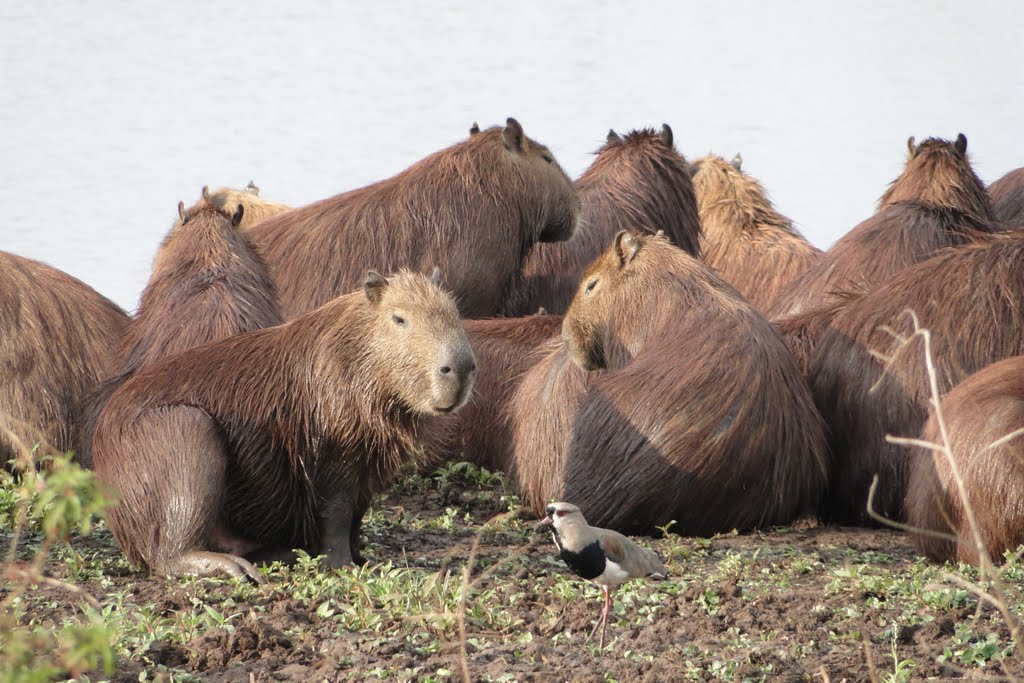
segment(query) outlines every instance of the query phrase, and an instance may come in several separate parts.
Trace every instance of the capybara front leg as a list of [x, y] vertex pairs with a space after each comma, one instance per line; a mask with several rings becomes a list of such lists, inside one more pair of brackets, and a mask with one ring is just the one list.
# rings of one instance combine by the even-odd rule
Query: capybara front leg
[[353, 564], [351, 532], [353, 524], [353, 518], [355, 503], [354, 497], [347, 492], [337, 492], [324, 507], [321, 525], [321, 552], [325, 557], [324, 561], [327, 567], [334, 568]]

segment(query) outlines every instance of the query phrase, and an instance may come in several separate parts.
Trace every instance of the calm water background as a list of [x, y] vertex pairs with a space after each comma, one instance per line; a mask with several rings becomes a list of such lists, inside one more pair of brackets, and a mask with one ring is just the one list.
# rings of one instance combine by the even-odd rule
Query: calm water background
[[1024, 163], [1021, 141], [1024, 104], [1024, 3], [855, 2], [621, 3], [582, 1], [227, 4], [190, 0], [167, 3], [2, 0], [0, 9], [0, 249], [42, 259], [83, 279], [127, 308], [134, 308], [159, 241], [174, 220], [178, 200], [194, 201], [202, 184], [242, 186], [254, 178], [266, 198], [301, 205], [393, 174], [425, 155], [462, 138], [474, 120], [487, 127], [516, 115], [529, 135], [549, 145], [573, 178], [585, 168], [607, 132], [668, 122], [684, 155], [743, 152], [744, 168], [761, 179], [777, 204], [821, 248], [872, 213], [877, 198], [902, 167], [906, 137], [967, 135], [975, 167], [986, 183]]

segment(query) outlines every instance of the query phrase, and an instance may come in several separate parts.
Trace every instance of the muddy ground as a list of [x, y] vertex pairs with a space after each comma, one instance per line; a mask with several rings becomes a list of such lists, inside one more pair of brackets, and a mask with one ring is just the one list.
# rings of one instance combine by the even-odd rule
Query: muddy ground
[[[616, 592], [615, 612], [603, 650], [585, 640], [601, 606], [599, 590], [571, 576], [552, 551], [550, 538], [534, 534], [536, 519], [517, 511], [503, 483], [452, 482], [448, 477], [407, 482], [381, 499], [366, 520], [366, 568], [319, 573], [313, 564], [269, 569], [269, 585], [259, 587], [233, 581], [154, 579], [126, 565], [109, 533], [104, 530], [55, 551], [46, 572], [86, 590], [103, 605], [120, 654], [113, 677], [94, 671], [88, 679], [186, 681], [461, 680], [463, 661], [472, 681], [812, 681], [1007, 680], [1024, 670], [1024, 660], [998, 611], [980, 604], [958, 580], [976, 581], [970, 568], [930, 565], [916, 556], [906, 537], [893, 531], [819, 527], [808, 522], [784, 529], [703, 539], [680, 538], [641, 539], [664, 558], [673, 577], [664, 582], [633, 582]], [[81, 599], [58, 585], [33, 586], [22, 598], [32, 625], [53, 628], [81, 614]], [[1011, 563], [997, 592], [1019, 614], [1024, 568]], [[462, 601], [464, 568], [476, 540], [480, 541], [466, 598]], [[31, 537], [19, 550], [24, 560], [31, 554]], [[460, 637], [460, 612], [466, 635]]]

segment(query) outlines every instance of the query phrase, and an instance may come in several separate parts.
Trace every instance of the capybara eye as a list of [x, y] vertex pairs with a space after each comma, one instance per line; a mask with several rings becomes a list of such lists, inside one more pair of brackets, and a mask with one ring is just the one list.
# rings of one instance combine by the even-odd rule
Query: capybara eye
[[401, 316], [397, 314], [393, 314], [392, 318], [394, 323], [398, 325], [403, 326], [406, 324], [406, 320]]
[[546, 162], [550, 164], [553, 163], [553, 158], [550, 154], [546, 153], [542, 153], [542, 157]]
[[588, 293], [592, 292], [596, 285], [598, 281], [598, 278], [594, 278], [596, 279], [593, 279], [587, 284], [585, 292]]

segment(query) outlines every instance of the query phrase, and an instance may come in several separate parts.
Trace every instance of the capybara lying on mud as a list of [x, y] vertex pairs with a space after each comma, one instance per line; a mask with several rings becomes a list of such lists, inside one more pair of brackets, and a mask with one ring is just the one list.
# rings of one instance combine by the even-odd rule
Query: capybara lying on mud
[[244, 230], [262, 221], [292, 209], [287, 205], [268, 201], [259, 197], [259, 189], [251, 180], [246, 189], [221, 188], [208, 195], [206, 201], [229, 216], [233, 216], [240, 205], [244, 209], [238, 226], [239, 230]]
[[762, 186], [756, 179], [742, 171], [739, 158], [730, 163], [716, 155], [708, 155], [693, 163], [693, 179], [701, 225], [701, 258], [761, 311], [766, 311], [770, 305], [795, 277], [807, 269], [822, 253], [800, 234], [789, 219], [775, 209]]
[[219, 207], [205, 187], [200, 201], [186, 212], [179, 204], [179, 219], [166, 236], [154, 260], [153, 271], [140, 299], [139, 308], [119, 343], [113, 375], [106, 379], [90, 399], [83, 442], [82, 464], [89, 466], [91, 462], [90, 448], [95, 421], [110, 395], [138, 369], [164, 357], [221, 338], [282, 323], [283, 319], [277, 304], [275, 288], [265, 264], [241, 229], [246, 207], [237, 203], [229, 214]]
[[878, 213], [852, 229], [791, 283], [770, 308], [769, 317], [773, 319], [814, 309], [833, 302], [847, 292], [869, 290], [903, 269], [930, 257], [943, 247], [967, 243], [975, 235], [991, 232], [994, 228], [994, 218], [984, 186], [973, 170], [966, 154], [967, 138], [961, 134], [954, 143], [932, 137], [916, 146], [912, 137], [908, 142], [909, 154], [905, 169], [881, 197]]
[[464, 317], [484, 317], [506, 312], [509, 297], [518, 287], [522, 264], [535, 243], [568, 239], [574, 230], [580, 205], [574, 186], [546, 147], [526, 137], [518, 121], [509, 118], [505, 129], [493, 126], [426, 158], [390, 179], [275, 216], [252, 227], [249, 233], [271, 268], [286, 318], [296, 317], [357, 286], [363, 269], [368, 265], [386, 272], [404, 268], [424, 273], [440, 267]]
[[[911, 438], [919, 434], [927, 415], [929, 399], [921, 341], [918, 337], [901, 347], [898, 338], [909, 338], [913, 328], [906, 310], [916, 312], [921, 326], [930, 330], [940, 392], [945, 393], [972, 373], [1004, 358], [1024, 354], [1024, 235], [1012, 232], [981, 237], [977, 243], [946, 249], [927, 261], [908, 268], [874, 290], [853, 299], [833, 315], [810, 365], [809, 380], [817, 405], [828, 426], [833, 460], [830, 494], [824, 498], [823, 517], [843, 523], [869, 523], [866, 507], [868, 489], [876, 472], [880, 478], [874, 505], [876, 511], [890, 518], [902, 519], [908, 456], [906, 448], [885, 442], [886, 434]], [[883, 374], [884, 361], [874, 354], [895, 358]]]
[[1024, 168], [1019, 168], [1008, 173], [991, 184], [988, 189], [988, 193], [996, 219], [1002, 223], [1004, 227], [1012, 229], [1024, 229]]
[[695, 256], [699, 254], [700, 225], [688, 164], [674, 146], [672, 130], [664, 124], [660, 133], [648, 129], [630, 132], [623, 138], [610, 130], [606, 144], [599, 149], [595, 160], [576, 182], [582, 206], [578, 227], [570, 240], [554, 244], [538, 244], [525, 260], [523, 284], [505, 314], [526, 315], [542, 307], [554, 314], [564, 313], [578, 286], [581, 273], [607, 246], [616, 233], [624, 229], [655, 226], [662, 228], [673, 243]]
[[[976, 521], [982, 547], [994, 562], [1001, 564], [1005, 550], [1014, 550], [1024, 542], [1024, 438], [1020, 432], [1024, 424], [1024, 357], [1014, 357], [993, 364], [970, 376], [951, 390], [940, 402], [952, 453]], [[948, 458], [943, 452], [915, 445], [910, 456], [906, 510], [907, 522], [913, 527], [956, 536], [955, 541], [924, 534], [912, 534], [919, 552], [936, 561], [963, 561], [978, 565], [980, 556]], [[921, 436], [923, 441], [942, 445], [943, 439], [936, 413], [932, 409]]]
[[51, 266], [6, 252], [0, 252], [0, 467], [19, 455], [27, 454], [35, 443], [40, 443], [43, 455], [80, 450], [78, 426], [85, 399], [102, 377], [109, 373], [115, 347], [129, 319], [123, 310], [81, 281]]
[[623, 232], [586, 272], [563, 323], [563, 339], [547, 343], [547, 356], [521, 380], [511, 406], [514, 434], [513, 476], [526, 503], [539, 515], [550, 500], [573, 500], [594, 524], [629, 533], [644, 533], [675, 519], [674, 532], [697, 535], [786, 523], [817, 505], [826, 483], [825, 434], [807, 388], [777, 332], [750, 303], [705, 265], [659, 236]]
[[360, 519], [373, 494], [381, 490], [404, 463], [421, 461], [447, 428], [451, 414], [469, 398], [475, 370], [475, 361], [453, 299], [426, 276], [404, 272], [387, 279], [370, 270], [362, 290], [344, 296], [284, 325], [236, 335], [171, 356], [140, 370], [114, 393], [98, 421], [94, 439], [94, 467], [99, 478], [119, 491], [121, 499], [108, 515], [112, 530], [130, 560], [161, 574], [224, 574], [260, 578], [243, 554], [266, 559], [289, 556], [293, 547], [324, 556], [332, 568], [356, 559]]

